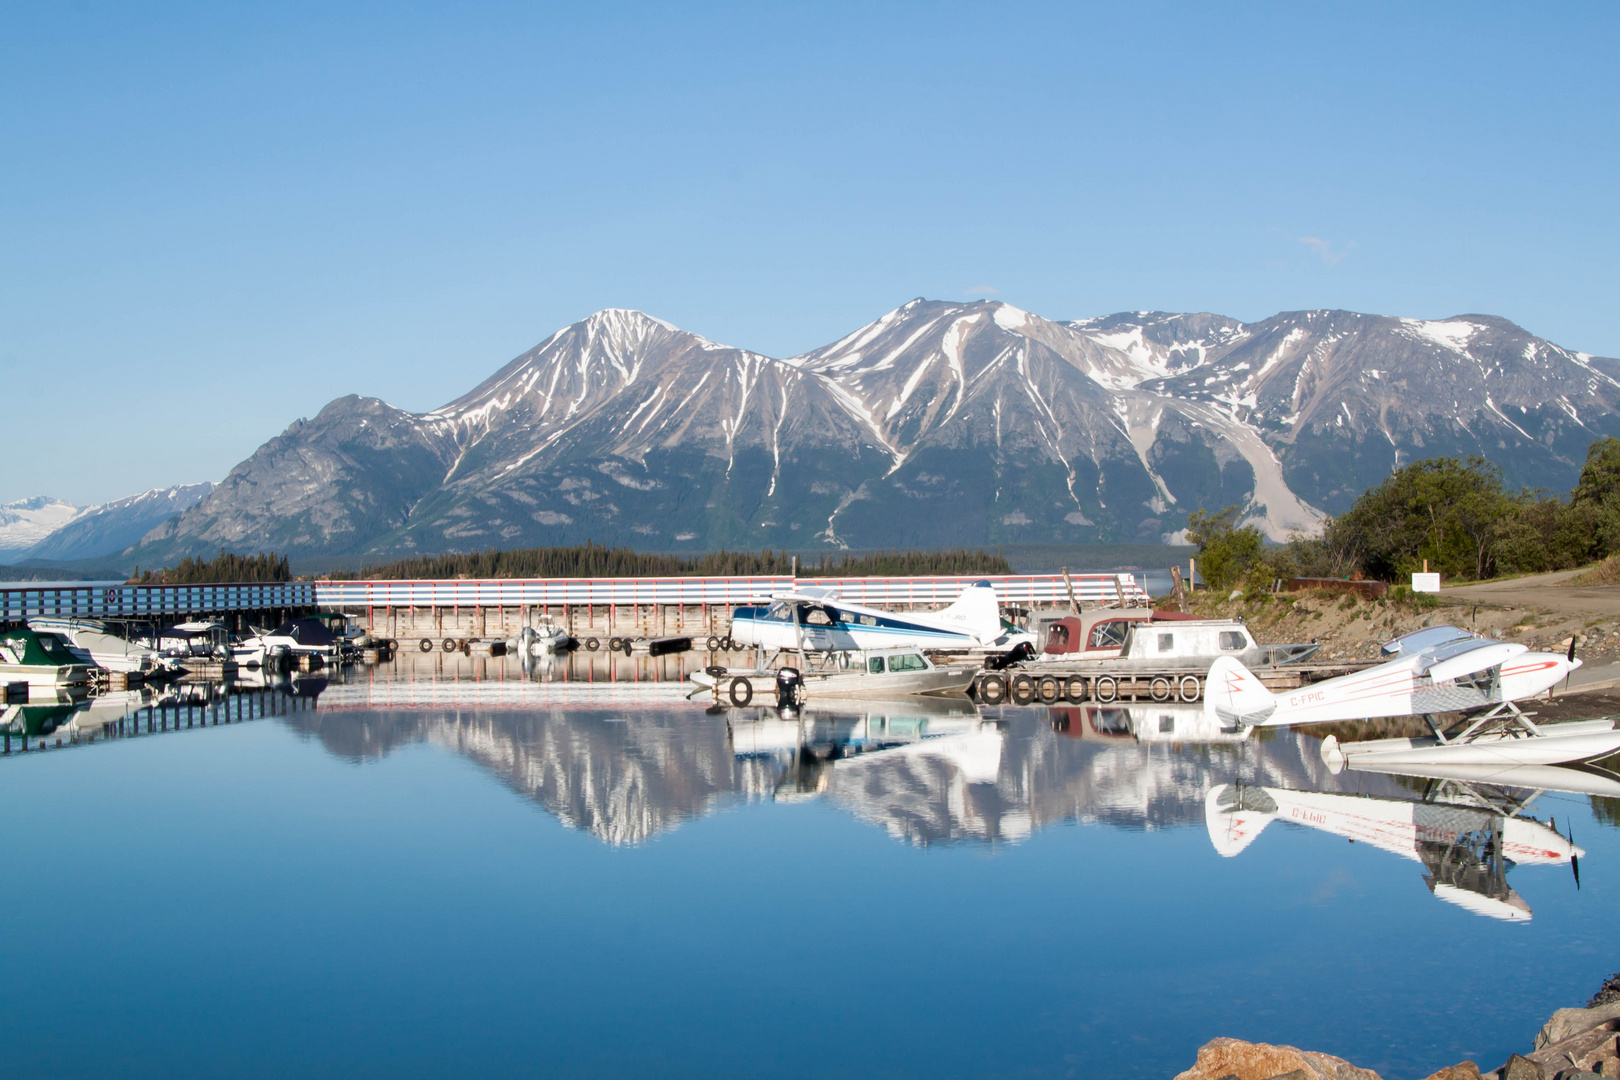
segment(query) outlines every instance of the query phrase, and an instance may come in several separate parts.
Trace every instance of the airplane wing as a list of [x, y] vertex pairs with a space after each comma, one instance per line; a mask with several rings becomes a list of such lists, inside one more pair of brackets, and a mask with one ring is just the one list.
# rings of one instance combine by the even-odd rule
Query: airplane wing
[[1468, 639], [1485, 640], [1477, 635], [1448, 625], [1442, 625], [1421, 629], [1393, 639], [1382, 646], [1382, 652], [1387, 656], [1394, 657], [1407, 656], [1443, 645]]

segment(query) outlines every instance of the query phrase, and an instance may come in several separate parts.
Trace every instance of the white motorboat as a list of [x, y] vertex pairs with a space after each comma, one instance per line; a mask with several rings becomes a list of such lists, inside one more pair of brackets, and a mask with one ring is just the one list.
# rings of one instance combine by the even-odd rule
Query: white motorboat
[[507, 649], [521, 656], [537, 657], [566, 652], [574, 641], [566, 630], [546, 619], [538, 626], [524, 626], [516, 638], [507, 640]]
[[166, 665], [158, 650], [132, 640], [118, 631], [123, 628], [98, 620], [74, 618], [38, 617], [27, 620], [28, 627], [38, 632], [49, 633], [66, 640], [70, 650], [81, 662], [113, 672], [145, 674]]
[[93, 665], [87, 664], [74, 654], [66, 640], [55, 634], [36, 631], [27, 627], [17, 627], [0, 633], [0, 687], [19, 682], [27, 683], [31, 691], [46, 691], [52, 693], [86, 687], [92, 682]]
[[965, 695], [979, 669], [968, 665], [937, 667], [918, 648], [893, 648], [825, 654], [825, 667], [784, 668], [779, 671], [712, 666], [691, 674], [690, 681], [739, 707], [751, 702], [755, 693], [774, 690], [792, 673], [791, 683], [802, 687], [803, 699], [813, 702], [824, 698], [890, 698], [913, 695]]

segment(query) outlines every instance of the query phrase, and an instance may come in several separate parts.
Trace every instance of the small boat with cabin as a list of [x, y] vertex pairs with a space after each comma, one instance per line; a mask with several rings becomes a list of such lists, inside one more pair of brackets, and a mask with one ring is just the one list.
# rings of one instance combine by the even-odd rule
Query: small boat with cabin
[[1313, 656], [1320, 644], [1259, 645], [1243, 620], [1208, 619], [1179, 613], [1141, 609], [1102, 608], [1075, 615], [1049, 613], [1036, 618], [1034, 625], [1037, 652], [1031, 664], [1060, 663], [1071, 666], [1105, 661], [1110, 670], [1137, 668], [1156, 671], [1206, 672], [1217, 657], [1231, 656], [1251, 669], [1297, 663]]
[[24, 625], [0, 632], [0, 686], [25, 681], [31, 690], [55, 691], [87, 687], [92, 683], [94, 668], [75, 655], [67, 640], [52, 633], [36, 631]]

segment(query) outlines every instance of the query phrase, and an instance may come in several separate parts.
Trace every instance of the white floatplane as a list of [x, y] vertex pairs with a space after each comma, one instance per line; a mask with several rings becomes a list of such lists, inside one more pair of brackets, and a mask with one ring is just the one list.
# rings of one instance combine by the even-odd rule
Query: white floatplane
[[[1515, 704], [1563, 682], [1582, 663], [1572, 655], [1529, 651], [1525, 645], [1499, 642], [1449, 626], [1436, 626], [1396, 638], [1382, 647], [1389, 661], [1357, 672], [1274, 695], [1244, 665], [1229, 657], [1218, 658], [1211, 667], [1205, 691], [1205, 711], [1229, 725], [1278, 726], [1404, 716], [1423, 716], [1434, 734], [1430, 739], [1386, 740], [1363, 750], [1385, 756], [1386, 763], [1418, 764], [1441, 761], [1488, 765], [1544, 765], [1595, 760], [1620, 751], [1620, 734], [1611, 720], [1538, 726]], [[1471, 718], [1463, 729], [1448, 736], [1434, 717], [1446, 712], [1462, 712]], [[1353, 743], [1338, 746], [1347, 753]]]
[[730, 638], [738, 648], [827, 652], [860, 651], [902, 647], [939, 650], [1012, 649], [1034, 637], [1003, 622], [995, 589], [988, 580], [970, 584], [956, 601], [942, 611], [897, 613], [842, 601], [836, 588], [801, 587], [774, 599], [766, 606], [741, 606], [733, 610]]

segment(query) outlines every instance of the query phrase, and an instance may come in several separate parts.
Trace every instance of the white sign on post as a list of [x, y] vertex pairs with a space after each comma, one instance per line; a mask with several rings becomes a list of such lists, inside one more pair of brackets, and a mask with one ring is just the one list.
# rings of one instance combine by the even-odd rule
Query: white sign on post
[[1412, 592], [1435, 593], [1440, 592], [1440, 573], [1412, 573]]

